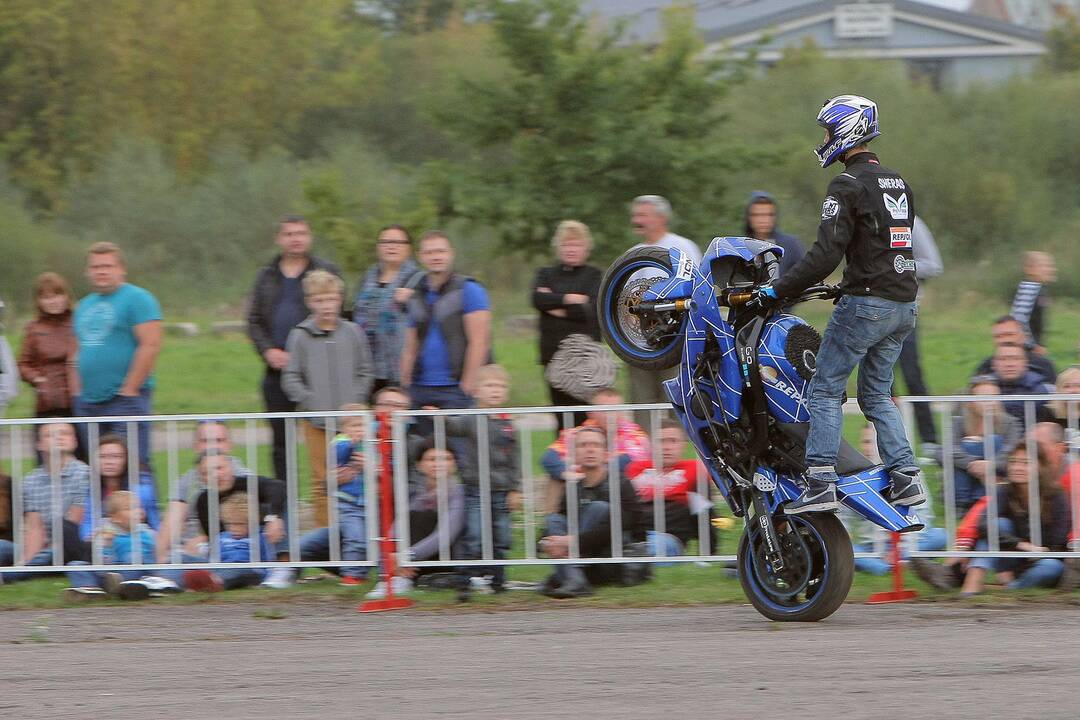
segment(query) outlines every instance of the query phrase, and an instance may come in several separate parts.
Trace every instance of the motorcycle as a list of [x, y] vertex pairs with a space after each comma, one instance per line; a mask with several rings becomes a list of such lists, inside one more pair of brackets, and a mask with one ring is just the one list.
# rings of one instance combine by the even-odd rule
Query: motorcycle
[[[675, 412], [713, 481], [744, 527], [737, 551], [738, 577], [749, 600], [762, 615], [775, 621], [818, 621], [834, 613], [847, 597], [853, 579], [854, 561], [850, 537], [835, 513], [785, 514], [785, 504], [801, 495], [809, 414], [806, 404], [808, 384], [813, 375], [821, 338], [815, 329], [786, 309], [797, 302], [840, 297], [837, 286], [817, 285], [780, 305], [755, 300], [755, 289], [776, 279], [782, 248], [770, 243], [742, 237], [715, 237], [699, 266], [679, 249], [639, 246], [621, 255], [605, 273], [599, 292], [599, 319], [604, 338], [613, 351], [628, 364], [653, 371], [679, 366], [678, 375], [662, 383]], [[854, 512], [888, 530], [904, 533], [922, 530], [923, 522], [906, 507], [891, 505], [883, 495], [890, 483], [887, 471], [843, 440], [836, 461], [838, 499]]]

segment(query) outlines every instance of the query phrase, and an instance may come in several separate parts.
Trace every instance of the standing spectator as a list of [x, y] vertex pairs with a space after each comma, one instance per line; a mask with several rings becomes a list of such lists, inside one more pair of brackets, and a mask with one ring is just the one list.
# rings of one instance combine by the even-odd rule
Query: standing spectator
[[[257, 275], [248, 316], [248, 335], [266, 367], [262, 383], [262, 392], [267, 412], [293, 412], [296, 404], [287, 397], [281, 385], [281, 375], [290, 360], [285, 348], [289, 332], [308, 316], [301, 284], [305, 276], [313, 270], [322, 269], [340, 276], [340, 272], [334, 264], [311, 255], [312, 235], [306, 219], [298, 215], [286, 215], [278, 223], [276, 243], [280, 251]], [[270, 420], [273, 436], [273, 458], [275, 477], [286, 480], [286, 436], [284, 419]]]
[[[997, 382], [1001, 395], [1039, 395], [1053, 393], [1053, 386], [1043, 382], [1039, 376], [1028, 369], [1024, 348], [1018, 345], [1003, 344], [996, 348], [992, 364], [993, 376]], [[1025, 401], [1006, 401], [1004, 403], [1006, 411], [1025, 424]], [[1045, 401], [1035, 401], [1036, 422], [1053, 421], [1053, 416]]]
[[[289, 360], [280, 382], [286, 395], [302, 411], [335, 410], [343, 403], [359, 403], [368, 396], [372, 375], [372, 360], [365, 336], [354, 323], [340, 318], [344, 289], [341, 279], [328, 271], [316, 270], [307, 275], [303, 282], [304, 298], [312, 313], [289, 333], [286, 346]], [[329, 523], [326, 484], [326, 418], [313, 417], [305, 420], [303, 424], [311, 471], [311, 493], [316, 526], [323, 528]]]
[[[1002, 460], [1020, 441], [1022, 434], [1021, 422], [1007, 412], [999, 398], [1000, 390], [991, 377], [984, 376], [973, 379], [969, 389], [971, 395], [987, 396], [987, 401], [964, 403], [953, 421], [953, 456], [944, 460], [953, 464], [954, 472], [955, 503], [958, 514], [966, 513], [974, 503], [985, 495], [985, 489], [991, 470], [995, 470], [995, 477], [1000, 477], [1000, 471], [996, 470]], [[992, 451], [992, 458], [984, 456], [987, 443]]]
[[4, 314], [4, 303], [0, 300], [0, 418], [4, 415], [7, 405], [16, 397], [18, 390], [18, 369], [10, 346], [4, 334], [3, 318]]
[[[79, 302], [74, 315], [74, 325], [78, 343], [78, 370], [80, 395], [75, 399], [75, 415], [79, 417], [124, 416], [147, 415], [151, 413], [151, 400], [154, 383], [153, 371], [162, 343], [162, 312], [157, 299], [147, 290], [126, 282], [126, 266], [120, 248], [111, 242], [97, 242], [89, 248], [87, 274], [94, 291]], [[139, 460], [143, 468], [150, 469], [150, 426], [139, 422], [137, 435]], [[102, 423], [101, 431], [126, 437], [127, 423]]]
[[72, 322], [73, 299], [66, 281], [57, 273], [47, 272], [38, 276], [34, 285], [34, 295], [37, 312], [36, 318], [26, 325], [17, 365], [22, 379], [33, 387], [36, 394], [35, 417], [69, 417], [73, 415], [72, 398], [78, 394], [78, 380], [75, 365], [78, 349]]
[[[571, 334], [584, 334], [599, 342], [600, 337], [597, 315], [596, 301], [603, 272], [599, 268], [586, 264], [593, 246], [593, 240], [587, 225], [574, 220], [565, 220], [558, 225], [553, 240], [558, 261], [555, 265], [539, 269], [533, 284], [532, 304], [539, 311], [540, 363], [546, 368], [562, 341]], [[579, 405], [584, 401], [552, 386], [549, 381], [548, 385], [552, 406]], [[556, 413], [559, 430], [564, 429], [563, 413]], [[575, 413], [574, 425], [584, 422], [584, 413]]]
[[[657, 195], [642, 195], [633, 200], [631, 206], [631, 223], [635, 233], [643, 239], [636, 247], [659, 247], [668, 249], [677, 248], [692, 258], [695, 265], [701, 263], [702, 257], [700, 249], [692, 240], [670, 232], [669, 225], [672, 215], [671, 205], [664, 197]], [[660, 383], [677, 375], [678, 367], [662, 371], [653, 371], [630, 366], [629, 370], [630, 392], [630, 403], [667, 403], [669, 399]], [[647, 413], [640, 412], [635, 416], [639, 424], [647, 423]]]
[[454, 250], [448, 236], [443, 231], [433, 230], [422, 235], [419, 244], [419, 259], [426, 271], [418, 282], [417, 291], [408, 302], [409, 325], [401, 362], [401, 384], [409, 390], [414, 407], [471, 408], [477, 370], [491, 361], [491, 311], [487, 293], [479, 282], [454, 271]]
[[[1004, 551], [1034, 552], [1065, 551], [1071, 522], [1069, 506], [1060, 487], [1056, 470], [1041, 448], [1037, 448], [1036, 474], [1031, 477], [1028, 453], [1025, 444], [1019, 444], [1008, 456], [1007, 473], [1008, 483], [997, 491], [999, 517], [996, 519], [1000, 549]], [[961, 593], [969, 596], [982, 592], [987, 569], [996, 569], [999, 578], [1010, 589], [1037, 587], [1054, 587], [1065, 569], [1062, 560], [1055, 558], [1028, 559], [1012, 557], [995, 558], [979, 557], [970, 560]], [[988, 504], [981, 502], [973, 508], [957, 531], [956, 547], [961, 550], [989, 550], [987, 523], [995, 521], [987, 517]], [[1042, 547], [1032, 544], [1031, 511], [1029, 504], [1029, 485], [1032, 481], [1038, 483], [1039, 511]]]
[[[144, 523], [151, 529], [156, 531], [160, 525], [160, 517], [157, 499], [156, 485], [153, 475], [144, 470], [137, 473], [137, 489], [131, 491], [128, 463], [128, 447], [123, 437], [115, 434], [108, 434], [100, 438], [98, 451], [100, 484], [100, 505], [95, 504], [93, 492], [89, 492], [85, 504], [86, 509], [80, 524], [80, 538], [88, 543], [107, 514], [107, 499], [115, 493], [130, 491], [136, 499], [136, 523]], [[143, 562], [151, 563], [155, 556], [153, 552], [144, 556]]]
[[[943, 272], [943, 263], [932, 234], [926, 224], [920, 217], [915, 216], [912, 228], [912, 247], [916, 268], [916, 275], [919, 285], [916, 297], [917, 302], [922, 299], [925, 281], [940, 276]], [[923, 377], [918, 348], [918, 324], [903, 341], [899, 358], [900, 368], [908, 394], [918, 396], [925, 396], [930, 394]], [[914, 412], [917, 428], [925, 453], [935, 456], [938, 451], [938, 439], [930, 403], [914, 403]]]
[[779, 272], [781, 276], [802, 259], [806, 252], [805, 248], [799, 238], [780, 232], [778, 225], [779, 210], [774, 197], [769, 193], [762, 191], [756, 191], [751, 194], [745, 212], [746, 226], [745, 231], [747, 236], [758, 240], [770, 242], [780, 246], [784, 252], [779, 265]]
[[[37, 448], [43, 459], [42, 464], [24, 477], [22, 485], [24, 522], [24, 537], [19, 558], [15, 557], [15, 546], [10, 541], [0, 541], [0, 566], [23, 564], [30, 566], [46, 566], [55, 564], [54, 548], [58, 542], [62, 545], [64, 562], [75, 560], [88, 560], [88, 548], [79, 539], [78, 530], [86, 509], [85, 505], [89, 492], [90, 467], [75, 458], [76, 437], [74, 428], [69, 423], [53, 423], [38, 426]], [[3, 583], [9, 583], [34, 577], [36, 573], [8, 573], [3, 575]], [[60, 538], [53, 537], [55, 513], [60, 513], [62, 533]], [[59, 507], [54, 506], [53, 473], [59, 477]]]
[[1024, 325], [1029, 337], [1034, 343], [1036, 351], [1043, 352], [1043, 333], [1046, 321], [1045, 312], [1050, 300], [1045, 292], [1045, 286], [1056, 282], [1057, 270], [1053, 256], [1046, 252], [1030, 251], [1025, 253], [1023, 263], [1024, 280], [1020, 282], [1014, 295], [1010, 314]]
[[[608, 472], [607, 432], [597, 427], [584, 426], [574, 429], [575, 470], [562, 475], [563, 481], [576, 483], [578, 529], [577, 540], [581, 558], [612, 557], [611, 504], [611, 482], [620, 482], [621, 528], [624, 546], [645, 540], [646, 534], [644, 511], [633, 486], [624, 474], [610, 479]], [[542, 586], [541, 592], [553, 598], [570, 598], [588, 595], [592, 592], [590, 581], [599, 582], [612, 579], [610, 567], [593, 566], [586, 569], [579, 565], [558, 565]], [[570, 534], [568, 500], [570, 493], [565, 492], [557, 511], [546, 518], [545, 536], [540, 540], [540, 549], [551, 558], [569, 558], [574, 537]]]
[[[992, 341], [995, 349], [999, 346], [1005, 344], [1021, 345], [1025, 350], [1027, 359], [1028, 369], [1036, 373], [1044, 383], [1054, 384], [1056, 377], [1056, 373], [1053, 363], [1044, 355], [1033, 350], [1033, 344], [1028, 337], [1024, 325], [1010, 314], [995, 319], [992, 325]], [[973, 375], [987, 375], [992, 373], [993, 354], [984, 360], [976, 369]]]
[[372, 395], [383, 387], [400, 384], [400, 364], [407, 324], [406, 305], [414, 292], [415, 282], [419, 280], [419, 268], [411, 258], [411, 237], [403, 226], [392, 223], [379, 231], [376, 250], [377, 262], [363, 277], [354, 305], [352, 319], [365, 333], [372, 353], [374, 364], [374, 379], [371, 389]]

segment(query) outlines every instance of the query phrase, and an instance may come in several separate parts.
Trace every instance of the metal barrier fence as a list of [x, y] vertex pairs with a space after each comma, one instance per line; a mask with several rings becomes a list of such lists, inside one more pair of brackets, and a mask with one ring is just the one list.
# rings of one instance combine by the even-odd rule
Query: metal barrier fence
[[[294, 567], [375, 567], [380, 524], [376, 481], [378, 456], [371, 412], [321, 412], [311, 413], [214, 414], [93, 418], [0, 420], [0, 461], [11, 473], [12, 542], [7, 544], [11, 565], [0, 572], [38, 573], [65, 570], [65, 543], [52, 540], [71, 535], [72, 518], [64, 515], [75, 503], [61, 466], [67, 451], [56, 440], [41, 444], [50, 452], [48, 462], [38, 463], [28, 434], [43, 427], [67, 423], [80, 425], [88, 458], [88, 477], [82, 506], [96, 515], [90, 525], [93, 532], [103, 526], [100, 442], [103, 425], [121, 425], [127, 432], [127, 488], [137, 488], [147, 480], [140, 474], [137, 423], [148, 423], [165, 442], [162, 482], [150, 480], [168, 491], [163, 507], [168, 534], [153, 558], [145, 557], [138, 542], [133, 545], [130, 565], [104, 563], [101, 543], [92, 543], [89, 563], [78, 568], [87, 571]], [[669, 507], [662, 487], [654, 489], [644, 528], [654, 533], [648, 543], [632, 542], [622, 510], [622, 484], [611, 482], [607, 498], [608, 553], [600, 557], [581, 556], [583, 478], [572, 472], [565, 482], [565, 514], [557, 512], [543, 475], [537, 471], [537, 435], [549, 431], [552, 407], [412, 411], [392, 414], [395, 529], [403, 567], [433, 568], [525, 565], [699, 562], [732, 561], [735, 556], [714, 554], [709, 510], [716, 499], [708, 475], [698, 462], [695, 496], [696, 550], [676, 556], [663, 541]], [[285, 420], [286, 464], [280, 520], [273, 542], [275, 558], [262, 560], [254, 543], [248, 562], [222, 562], [219, 551], [222, 531], [218, 482], [195, 483], [205, 506], [205, 548], [184, 548], [191, 532], [175, 521], [180, 510], [185, 511], [184, 524], [201, 521], [191, 512], [199, 502], [193, 491], [181, 503], [181, 433], [208, 421], [224, 423], [244, 450], [242, 464], [252, 477], [260, 476], [261, 422], [280, 418]], [[933, 501], [944, 508], [947, 549], [910, 552], [911, 557], [1078, 557], [1080, 553], [1057, 550], [1022, 552], [1001, 549], [997, 520], [1001, 514], [996, 491], [987, 496], [987, 549], [955, 549], [958, 523], [954, 466], [950, 461], [955, 450], [953, 408], [981, 402], [984, 426], [993, 430], [1000, 414], [993, 404], [1000, 396], [901, 397], [904, 409], [918, 403], [935, 403], [942, 431], [942, 492]], [[330, 441], [348, 417], [363, 417], [368, 430], [360, 452], [364, 462], [363, 498], [353, 498], [364, 507], [363, 535], [368, 554], [362, 559], [342, 558], [343, 530], [337, 502], [337, 452]], [[301, 528], [301, 490], [309, 474], [301, 469], [298, 424], [318, 418], [325, 420], [323, 454], [328, 516], [325, 552], [316, 558], [302, 552], [306, 533], [319, 528]], [[498, 557], [494, 521], [505, 522], [506, 508], [492, 500], [503, 490], [492, 486], [490, 416], [510, 421], [516, 438], [523, 507], [514, 531], [516, 554]], [[417, 460], [409, 454], [416, 424], [430, 424], [430, 439], [436, 450], [475, 451], [475, 478], [465, 478], [472, 527], [451, 529], [451, 503], [461, 503], [458, 479], [441, 463], [425, 489], [412, 480]], [[654, 468], [662, 468], [660, 426], [667, 404], [558, 408], [568, 426], [577, 410], [597, 414], [609, 449], [620, 447], [628, 428], [619, 413], [647, 412], [647, 458]], [[434, 510], [438, 552], [423, 558], [410, 557], [406, 549], [415, 546], [409, 511], [425, 493]], [[1077, 435], [1079, 394], [1048, 396], [1009, 396], [1006, 400], [1023, 404], [1023, 428], [1034, 428], [1038, 403], [1057, 402], [1066, 410], [1069, 438]], [[540, 557], [537, 546], [551, 515], [562, 515], [570, 545], [565, 557]], [[248, 484], [248, 535], [253, 538], [267, 532], [274, 519], [259, 518], [260, 494], [275, 486], [258, 482]], [[1028, 482], [1033, 546], [1042, 545], [1040, 483]], [[991, 439], [982, 448], [989, 467], [986, 487], [998, 487], [1000, 450]], [[1024, 432], [1030, 477], [1037, 477], [1036, 437]], [[1069, 501], [1072, 528], [1080, 518], [1080, 483], [1072, 483]], [[622, 470], [619, 453], [609, 452], [605, 460], [607, 477], [619, 478]], [[52, 507], [46, 519], [23, 507], [28, 482], [34, 504]], [[569, 467], [575, 457], [574, 436], [568, 434], [563, 451]], [[1071, 466], [1077, 461], [1078, 447], [1071, 441], [1063, 456]], [[464, 533], [469, 533], [474, 547], [458, 553]], [[27, 464], [40, 467], [27, 473]]]

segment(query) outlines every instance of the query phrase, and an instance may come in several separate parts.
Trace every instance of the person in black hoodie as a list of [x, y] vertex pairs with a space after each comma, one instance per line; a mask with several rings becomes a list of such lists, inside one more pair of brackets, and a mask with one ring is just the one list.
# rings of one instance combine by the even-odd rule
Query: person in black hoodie
[[802, 259], [806, 252], [802, 243], [797, 237], [780, 232], [778, 225], [779, 210], [774, 197], [769, 193], [762, 191], [753, 191], [747, 204], [745, 214], [745, 233], [747, 237], [775, 243], [785, 250], [780, 261], [779, 272], [781, 276]]
[[[532, 304], [539, 311], [540, 349], [540, 363], [546, 367], [564, 339], [573, 334], [585, 334], [595, 340], [600, 340], [596, 303], [603, 272], [598, 268], [587, 264], [593, 243], [588, 227], [579, 221], [565, 220], [558, 225], [552, 243], [559, 259], [555, 265], [538, 270], [533, 286]], [[587, 402], [549, 385], [552, 406], [581, 405]], [[584, 421], [585, 413], [577, 413], [575, 417], [575, 425]], [[563, 430], [563, 415], [558, 413], [559, 428]]]

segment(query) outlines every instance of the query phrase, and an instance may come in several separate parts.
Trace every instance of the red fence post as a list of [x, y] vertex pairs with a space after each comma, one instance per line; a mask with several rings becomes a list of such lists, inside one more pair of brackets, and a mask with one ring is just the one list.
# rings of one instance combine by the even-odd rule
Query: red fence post
[[378, 539], [382, 561], [381, 580], [385, 582], [386, 594], [382, 599], [366, 600], [357, 607], [359, 612], [376, 612], [408, 608], [414, 605], [413, 601], [407, 598], [395, 598], [393, 592], [393, 579], [396, 573], [396, 558], [395, 554], [396, 538], [392, 537], [393, 531], [394, 505], [393, 462], [391, 422], [390, 413], [382, 412], [377, 415], [378, 430], [377, 439], [379, 454], [379, 501], [380, 535]]
[[880, 604], [904, 601], [917, 597], [917, 591], [903, 589], [900, 546], [901, 542], [901, 534], [894, 531], [891, 535], [892, 544], [891, 557], [893, 568], [893, 590], [871, 594], [867, 600], [867, 604]]

